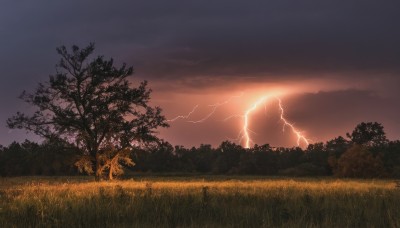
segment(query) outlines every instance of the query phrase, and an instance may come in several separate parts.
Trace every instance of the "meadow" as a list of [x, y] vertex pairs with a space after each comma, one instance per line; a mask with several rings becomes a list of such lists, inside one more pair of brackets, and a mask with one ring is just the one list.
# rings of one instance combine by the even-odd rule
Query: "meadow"
[[138, 176], [131, 179], [107, 182], [95, 182], [89, 177], [21, 177], [0, 179], [0, 227], [400, 227], [400, 186], [393, 180], [365, 180], [322, 178], [273, 178], [238, 176], [194, 176], [186, 177]]

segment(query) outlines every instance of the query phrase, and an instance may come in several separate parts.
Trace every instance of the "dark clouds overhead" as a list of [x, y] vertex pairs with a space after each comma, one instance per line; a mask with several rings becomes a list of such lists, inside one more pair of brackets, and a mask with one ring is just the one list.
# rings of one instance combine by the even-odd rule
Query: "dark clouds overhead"
[[[17, 1], [5, 0], [0, 9], [0, 59], [1, 69], [0, 98], [1, 106], [0, 121], [5, 119], [17, 110], [25, 108], [16, 98], [23, 89], [32, 90], [39, 81], [46, 80], [48, 75], [53, 73], [58, 57], [55, 52], [56, 46], [76, 44], [83, 46], [92, 41], [96, 42], [97, 53], [113, 57], [118, 61], [134, 65], [138, 77], [148, 80], [165, 93], [171, 88], [182, 91], [230, 84], [291, 82], [314, 79], [325, 79], [346, 85], [345, 89], [363, 89], [377, 93], [384, 101], [378, 102], [387, 104], [386, 113], [399, 113], [399, 109], [390, 102], [399, 101], [400, 69], [400, 31], [398, 27], [400, 2], [372, 0], [358, 1], [297, 1], [293, 0], [259, 1], [236, 1], [232, 0], [198, 1], [111, 1]], [[0, 144], [8, 143], [17, 136], [1, 126], [0, 131]], [[338, 92], [332, 99], [333, 103], [350, 94]], [[389, 129], [395, 135], [400, 135], [399, 130]], [[360, 98], [362, 105], [371, 102]], [[320, 100], [315, 105], [325, 102]]]

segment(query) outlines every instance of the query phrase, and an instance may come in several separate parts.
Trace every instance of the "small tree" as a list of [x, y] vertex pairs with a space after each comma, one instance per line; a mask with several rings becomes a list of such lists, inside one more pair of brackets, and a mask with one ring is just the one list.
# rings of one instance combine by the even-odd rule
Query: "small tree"
[[386, 175], [385, 168], [384, 170], [384, 165], [380, 156], [374, 156], [366, 147], [361, 145], [355, 144], [344, 153], [342, 155], [337, 161], [337, 165], [334, 170], [334, 174], [341, 177], [360, 177], [364, 178], [375, 177], [381, 177]]
[[57, 72], [54, 76], [50, 76], [49, 82], [44, 84], [40, 83], [35, 92], [31, 94], [24, 92], [20, 97], [25, 101], [38, 109], [31, 115], [26, 115], [20, 112], [6, 121], [9, 128], [26, 129], [46, 138], [59, 137], [73, 142], [81, 149], [82, 153], [79, 160], [76, 164], [80, 170], [89, 174], [95, 174], [96, 180], [101, 179], [108, 170], [110, 180], [114, 175], [122, 173], [121, 163], [128, 165], [134, 164], [130, 158], [131, 150], [143, 143], [157, 141], [155, 129], [168, 126], [165, 119], [162, 115], [160, 107], [150, 107], [148, 104], [150, 97], [151, 90], [146, 88], [147, 82], [143, 82], [135, 89], [127, 78], [133, 73], [133, 68], [124, 64], [119, 68], [114, 67], [113, 59], [107, 60], [100, 56], [89, 62], [88, 57], [94, 52], [94, 44], [90, 44], [82, 50], [77, 46], [72, 46], [72, 52], [68, 51], [64, 45], [56, 50], [62, 57], [57, 67]]

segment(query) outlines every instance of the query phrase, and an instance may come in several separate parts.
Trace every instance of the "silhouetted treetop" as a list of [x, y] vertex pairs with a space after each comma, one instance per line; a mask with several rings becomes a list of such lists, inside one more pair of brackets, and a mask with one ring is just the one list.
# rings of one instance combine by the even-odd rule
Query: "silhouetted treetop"
[[99, 56], [91, 61], [87, 59], [95, 51], [93, 43], [82, 49], [73, 45], [70, 52], [64, 45], [56, 49], [61, 58], [56, 74], [51, 76], [46, 84], [41, 82], [34, 93], [24, 93], [20, 96], [23, 100], [35, 107], [36, 111], [30, 116], [19, 112], [7, 121], [8, 127], [12, 128], [27, 129], [46, 138], [59, 137], [76, 143], [83, 152], [81, 159], [77, 164], [80, 168], [88, 173], [95, 173], [98, 179], [104, 172], [115, 173], [120, 173], [119, 161], [132, 166], [133, 163], [128, 156], [132, 148], [140, 144], [157, 140], [155, 128], [168, 126], [159, 107], [148, 106], [151, 90], [147, 88], [147, 81], [142, 82], [138, 87], [134, 87], [128, 78], [133, 72], [133, 68], [124, 64], [118, 68], [114, 66], [113, 59], [105, 60], [103, 56]]
[[386, 135], [384, 131], [384, 127], [379, 123], [375, 122], [363, 122], [359, 124], [358, 124], [351, 134], [347, 133], [346, 135], [350, 138], [352, 142], [360, 145], [373, 146], [381, 146], [387, 143], [388, 141], [386, 137]]

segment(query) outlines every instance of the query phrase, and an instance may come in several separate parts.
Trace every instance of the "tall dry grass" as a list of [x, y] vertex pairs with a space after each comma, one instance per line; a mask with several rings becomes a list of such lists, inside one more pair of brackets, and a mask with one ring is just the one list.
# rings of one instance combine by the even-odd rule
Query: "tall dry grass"
[[224, 177], [184, 178], [162, 178], [152, 177], [132, 180], [96, 183], [86, 178], [35, 178], [31, 179], [23, 178], [0, 179], [0, 227], [153, 227], [322, 227], [400, 227], [400, 190], [393, 181], [383, 180], [346, 180], [324, 179], [271, 179], [238, 177], [228, 180]]

